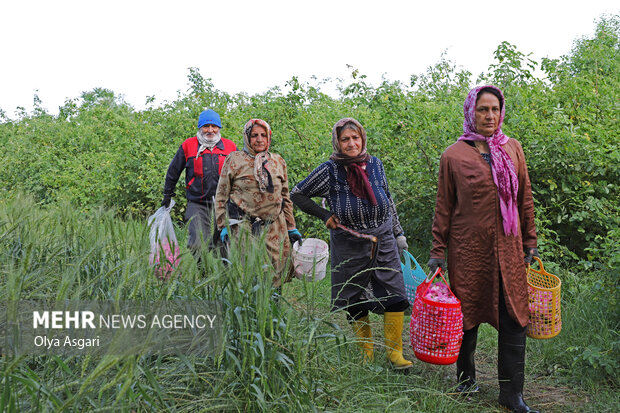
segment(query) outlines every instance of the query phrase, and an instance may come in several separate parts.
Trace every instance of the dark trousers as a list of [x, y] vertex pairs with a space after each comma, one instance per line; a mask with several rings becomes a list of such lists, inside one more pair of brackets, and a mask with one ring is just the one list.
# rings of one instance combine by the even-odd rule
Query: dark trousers
[[503, 291], [500, 286], [500, 296], [499, 305], [500, 309], [499, 316], [498, 353], [498, 363], [497, 367], [500, 389], [500, 393], [511, 394], [521, 394], [523, 390], [524, 382], [525, 354], [526, 350], [526, 327], [522, 327], [510, 317], [506, 309]]
[[[499, 306], [498, 304], [499, 318], [498, 343], [498, 379], [501, 387], [511, 386], [517, 392], [522, 392], [524, 375], [526, 335], [526, 328], [511, 318], [507, 310], [501, 279], [500, 277]], [[469, 387], [475, 385], [475, 368], [474, 357], [477, 341], [478, 325], [469, 330], [465, 330], [457, 363], [457, 380]]]
[[383, 286], [377, 283], [376, 285], [373, 285], [373, 290], [378, 300], [371, 302], [359, 302], [351, 305], [346, 308], [347, 314], [347, 318], [349, 321], [358, 320], [368, 315], [370, 311], [379, 313], [390, 312], [398, 312], [405, 311], [409, 306], [408, 300], [399, 296], [390, 296]]
[[194, 256], [198, 258], [200, 255], [200, 251], [203, 245], [210, 245], [212, 237], [211, 228], [211, 224], [213, 220], [213, 206], [210, 202], [205, 204], [188, 201], [185, 215], [185, 219], [188, 224], [188, 230], [189, 234], [188, 241], [188, 247]]

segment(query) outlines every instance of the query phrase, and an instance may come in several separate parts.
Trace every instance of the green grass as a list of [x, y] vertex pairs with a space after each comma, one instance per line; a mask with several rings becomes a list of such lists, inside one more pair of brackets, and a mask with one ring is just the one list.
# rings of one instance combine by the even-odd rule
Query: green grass
[[[376, 353], [376, 362], [365, 365], [343, 313], [329, 313], [329, 276], [316, 284], [294, 280], [283, 287], [283, 298], [275, 302], [270, 284], [272, 273], [262, 267], [267, 260], [262, 244], [246, 240], [231, 251], [229, 266], [208, 251], [203, 256], [204, 269], [199, 270], [189, 252], [183, 247], [180, 275], [165, 283], [157, 281], [148, 265], [149, 243], [146, 222], [116, 219], [113, 211], [99, 211], [85, 215], [67, 205], [42, 209], [24, 196], [0, 202], [0, 274], [2, 299], [47, 298], [93, 300], [154, 300], [170, 299], [221, 300], [223, 306], [225, 345], [218, 357], [202, 358], [145, 354], [121, 357], [3, 356], [0, 360], [0, 409], [4, 411], [283, 411], [350, 411], [497, 412], [496, 331], [488, 326], [482, 326], [477, 362], [482, 391], [468, 400], [454, 395], [455, 366], [435, 366], [416, 361], [409, 376], [392, 371], [384, 356], [382, 318], [371, 314]], [[563, 331], [557, 338], [547, 341], [529, 340], [525, 396], [532, 405], [547, 411], [619, 411], [618, 378], [608, 372], [618, 361], [617, 291], [602, 283], [606, 295], [596, 289], [596, 280], [550, 266], [564, 281]], [[403, 334], [406, 357], [414, 359], [408, 340], [408, 316]], [[182, 247], [185, 243], [186, 229], [176, 229]]]

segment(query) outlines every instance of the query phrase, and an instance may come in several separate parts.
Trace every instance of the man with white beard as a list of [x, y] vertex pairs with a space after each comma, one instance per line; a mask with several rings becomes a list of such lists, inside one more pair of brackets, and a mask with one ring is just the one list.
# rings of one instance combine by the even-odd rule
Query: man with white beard
[[188, 246], [197, 259], [200, 255], [200, 249], [203, 241], [208, 243], [212, 237], [210, 228], [212, 219], [214, 197], [223, 163], [228, 154], [237, 150], [235, 143], [230, 140], [221, 137], [220, 131], [222, 127], [219, 114], [210, 109], [204, 111], [199, 115], [197, 135], [186, 140], [179, 148], [169, 166], [165, 179], [162, 206], [168, 207], [175, 191], [175, 187], [182, 171], [185, 170], [185, 176], [187, 205], [185, 219], [189, 224], [189, 231]]

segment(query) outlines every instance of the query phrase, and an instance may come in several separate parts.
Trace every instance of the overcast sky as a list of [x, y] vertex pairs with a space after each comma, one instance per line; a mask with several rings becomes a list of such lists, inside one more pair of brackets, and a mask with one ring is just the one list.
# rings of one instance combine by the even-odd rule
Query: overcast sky
[[383, 74], [387, 79], [408, 82], [411, 75], [423, 73], [446, 53], [446, 57], [476, 76], [493, 62], [493, 52], [502, 41], [508, 41], [538, 62], [543, 57], [557, 58], [570, 52], [574, 39], [594, 34], [596, 20], [603, 14], [619, 14], [618, 0], [560, 1], [552, 0], [490, 1], [359, 1], [340, 0], [290, 1], [128, 0], [1, 0], [0, 5], [0, 57], [0, 108], [13, 118], [18, 105], [31, 111], [34, 94], [38, 94], [44, 108], [55, 114], [67, 98], [78, 98], [82, 92], [103, 86], [121, 95], [138, 110], [144, 107], [147, 96], [155, 96], [157, 102], [176, 99], [177, 91], [187, 89], [188, 67], [198, 67], [205, 78], [211, 78], [216, 88], [231, 93], [261, 93], [274, 86], [282, 86], [294, 75], [305, 81], [312, 77], [349, 80], [352, 65], [375, 86]]

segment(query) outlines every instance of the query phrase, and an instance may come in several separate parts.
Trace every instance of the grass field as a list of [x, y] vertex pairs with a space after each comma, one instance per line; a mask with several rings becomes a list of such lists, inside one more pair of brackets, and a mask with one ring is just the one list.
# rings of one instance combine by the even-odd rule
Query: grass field
[[[274, 300], [270, 284], [271, 273], [263, 268], [265, 253], [260, 244], [247, 244], [231, 252], [229, 266], [208, 252], [203, 255], [204, 271], [199, 271], [193, 259], [184, 248], [179, 276], [164, 284], [156, 280], [148, 264], [149, 245], [147, 224], [140, 220], [119, 220], [111, 210], [85, 214], [67, 205], [42, 209], [25, 196], [0, 202], [0, 278], [2, 299], [160, 300], [173, 299], [219, 300], [223, 303], [225, 349], [218, 357], [206, 358], [144, 354], [123, 357], [109, 356], [3, 356], [0, 360], [1, 375], [0, 409], [4, 411], [312, 411], [353, 412], [358, 411], [497, 412], [496, 331], [488, 326], [482, 326], [476, 360], [482, 392], [466, 399], [454, 394], [455, 366], [433, 366], [416, 360], [410, 375], [393, 372], [383, 354], [381, 317], [370, 316], [376, 341], [376, 362], [365, 365], [343, 314], [329, 314], [329, 277], [314, 284], [295, 279], [284, 286], [281, 300]], [[595, 275], [574, 273], [550, 262], [549, 269], [564, 279], [563, 332], [548, 342], [528, 339], [525, 397], [529, 404], [546, 412], [620, 412], [616, 368], [618, 360], [618, 314], [616, 289], [606, 294], [596, 289]], [[406, 327], [403, 333], [406, 357], [414, 360]], [[185, 228], [176, 228], [180, 243], [185, 245]]]

